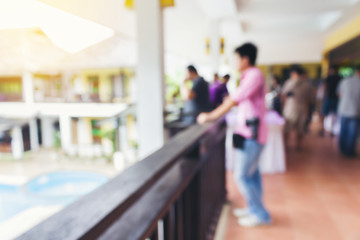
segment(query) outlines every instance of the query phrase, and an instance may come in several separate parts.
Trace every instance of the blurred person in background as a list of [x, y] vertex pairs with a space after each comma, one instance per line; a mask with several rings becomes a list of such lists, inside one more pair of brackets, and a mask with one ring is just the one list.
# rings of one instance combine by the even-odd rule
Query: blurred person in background
[[282, 115], [282, 109], [281, 98], [281, 94], [282, 88], [280, 78], [276, 76], [273, 76], [272, 79], [270, 89], [272, 96], [272, 101], [270, 106], [270, 110], [271, 109], [275, 111], [280, 115]]
[[285, 143], [289, 143], [289, 136], [294, 132], [296, 136], [296, 146], [299, 151], [302, 147], [302, 142], [305, 132], [306, 127], [306, 123], [310, 110], [311, 103], [313, 100], [313, 94], [312, 87], [304, 76], [305, 72], [300, 65], [295, 65], [291, 67], [290, 74], [290, 79], [286, 81], [282, 92], [283, 114], [286, 120], [285, 131]]
[[341, 119], [340, 133], [339, 140], [339, 144], [340, 150], [343, 155], [347, 157], [356, 157], [356, 149], [357, 141], [359, 134], [360, 108], [360, 66], [357, 66], [354, 77], [347, 78], [341, 81], [338, 91], [340, 99], [338, 113]]
[[224, 76], [224, 78], [220, 80], [218, 74], [214, 74], [214, 81], [211, 85], [209, 89], [210, 99], [210, 101], [212, 108], [213, 109], [217, 107], [222, 104], [224, 98], [228, 95], [228, 91], [226, 85], [230, 78], [230, 76], [228, 75], [226, 75], [226, 80]]
[[218, 83], [216, 84], [220, 84], [220, 78], [218, 73], [214, 73], [213, 80], [213, 84]]
[[[199, 75], [196, 69], [193, 65], [187, 66], [187, 75], [182, 84], [181, 85], [181, 93], [182, 97], [185, 102], [184, 109], [184, 116], [183, 121], [188, 124], [194, 124], [199, 113], [203, 112], [207, 112], [211, 110], [209, 98], [209, 87], [208, 82], [205, 81], [203, 77], [199, 76]], [[191, 81], [192, 87], [187, 86], [188, 81]]]
[[266, 85], [264, 77], [261, 71], [255, 67], [255, 63], [257, 55], [257, 47], [251, 43], [246, 43], [235, 50], [236, 66], [238, 71], [242, 73], [242, 78], [240, 84], [234, 93], [224, 101], [224, 103], [211, 112], [199, 114], [198, 123], [203, 123], [215, 120], [219, 118], [228, 112], [237, 105], [237, 112], [235, 132], [233, 137], [234, 147], [236, 148], [237, 156], [235, 160], [234, 177], [235, 181], [247, 204], [247, 207], [243, 209], [234, 209], [233, 214], [238, 218], [238, 222], [241, 226], [248, 227], [252, 227], [271, 223], [271, 218], [263, 203], [263, 195], [261, 179], [261, 175], [259, 169], [259, 162], [260, 156], [267, 139], [267, 128], [265, 120], [266, 109], [265, 102]]
[[221, 83], [218, 87], [218, 89], [216, 93], [216, 103], [215, 108], [221, 105], [225, 99], [229, 94], [227, 87], [227, 84], [230, 80], [230, 75], [228, 74], [226, 74], [222, 79]]
[[224, 75], [223, 79], [223, 83], [226, 88], [226, 92], [228, 93], [227, 89], [227, 85], [230, 80], [230, 78], [231, 78], [229, 74], [225, 74], [227, 75]]
[[[334, 126], [336, 120], [336, 116], [339, 98], [338, 100], [337, 90], [342, 77], [338, 74], [338, 70], [336, 66], [331, 66], [329, 69], [328, 75], [325, 80], [324, 85], [324, 98], [321, 117], [321, 128], [319, 132], [320, 137], [325, 135], [324, 122], [326, 116], [332, 115], [331, 120], [330, 129], [333, 131]], [[330, 136], [334, 136], [332, 131]]]
[[214, 79], [212, 83], [210, 84], [209, 89], [209, 94], [210, 102], [212, 109], [216, 107], [216, 103], [217, 101], [216, 97], [218, 89], [218, 88], [221, 84], [219, 76], [216, 72], [214, 75]]
[[[316, 100], [315, 101], [316, 112], [317, 112], [320, 119], [321, 122], [321, 120], [323, 104], [325, 96], [325, 79], [319, 79], [317, 82], [315, 97]], [[323, 127], [320, 124], [320, 128]], [[319, 134], [320, 135], [321, 135], [320, 133], [321, 129], [320, 129]]]
[[304, 81], [308, 82], [308, 86], [310, 86], [309, 91], [310, 91], [309, 96], [310, 97], [309, 101], [309, 105], [307, 118], [306, 120], [304, 132], [307, 134], [309, 132], [310, 124], [311, 124], [313, 115], [316, 109], [316, 89], [317, 89], [315, 81], [310, 79], [308, 75], [307, 71], [304, 70], [304, 72], [301, 77], [303, 80]]

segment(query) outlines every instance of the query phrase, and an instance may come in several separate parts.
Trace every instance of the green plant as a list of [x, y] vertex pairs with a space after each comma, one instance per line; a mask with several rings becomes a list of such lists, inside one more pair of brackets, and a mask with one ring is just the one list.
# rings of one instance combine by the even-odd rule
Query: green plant
[[58, 130], [56, 130], [54, 136], [54, 147], [58, 149], [61, 148], [61, 144], [60, 131]]
[[165, 76], [166, 88], [166, 92], [165, 97], [166, 95], [166, 101], [167, 103], [171, 103], [172, 102], [174, 98], [179, 98], [180, 96], [180, 83], [177, 82], [175, 78], [173, 78], [166, 74]]
[[130, 142], [131, 146], [137, 150], [138, 148], [138, 143], [134, 140], [130, 140]]

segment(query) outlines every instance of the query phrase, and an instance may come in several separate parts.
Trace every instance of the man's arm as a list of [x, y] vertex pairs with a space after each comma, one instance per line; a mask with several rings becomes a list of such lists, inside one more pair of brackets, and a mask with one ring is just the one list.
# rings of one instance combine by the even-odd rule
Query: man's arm
[[200, 124], [211, 121], [213, 121], [221, 117], [231, 110], [231, 108], [237, 105], [238, 104], [229, 97], [225, 99], [225, 100], [221, 105], [211, 112], [207, 113], [203, 113], [198, 116], [197, 121]]
[[264, 86], [264, 82], [262, 77], [258, 74], [247, 76], [248, 79], [244, 79], [232, 97], [227, 98], [224, 103], [210, 113], [204, 113], [200, 114], [197, 120], [200, 124], [205, 122], [212, 121], [222, 116], [228, 112], [233, 107], [239, 104], [243, 101], [250, 98], [254, 95], [258, 93]]

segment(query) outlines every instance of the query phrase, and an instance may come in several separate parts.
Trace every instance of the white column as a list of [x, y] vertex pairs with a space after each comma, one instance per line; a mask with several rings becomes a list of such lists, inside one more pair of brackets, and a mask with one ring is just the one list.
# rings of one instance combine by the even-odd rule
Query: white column
[[37, 151], [39, 148], [39, 144], [38, 129], [37, 122], [35, 118], [29, 121], [30, 137], [30, 146], [32, 151]]
[[20, 125], [12, 129], [11, 136], [12, 138], [11, 142], [12, 154], [15, 160], [16, 159], [21, 159], [24, 153], [24, 148], [22, 132]]
[[54, 126], [53, 125], [53, 121], [51, 118], [47, 117], [42, 117], [41, 120], [41, 127], [42, 141], [42, 145], [45, 147], [50, 147], [54, 146], [55, 132]]
[[101, 147], [97, 146], [92, 146], [93, 141], [92, 140], [92, 132], [91, 119], [89, 118], [79, 118], [77, 122], [77, 150], [79, 155], [81, 156], [85, 156], [90, 157], [95, 155], [100, 156], [101, 154]]
[[69, 153], [71, 150], [71, 140], [72, 136], [71, 131], [71, 119], [70, 117], [65, 115], [61, 115], [60, 118], [60, 129], [61, 145], [64, 152]]
[[139, 138], [139, 157], [141, 159], [149, 155], [161, 147], [164, 142], [164, 120], [163, 116], [164, 104], [164, 54], [163, 31], [163, 15], [159, 0], [136, 0], [137, 28], [137, 48], [138, 52], [137, 83], [137, 110]]
[[23, 99], [25, 103], [30, 103], [30, 104], [34, 102], [34, 93], [33, 80], [32, 73], [28, 72], [25, 72], [22, 77], [22, 81], [23, 95]]
[[77, 127], [78, 145], [81, 146], [91, 145], [92, 143], [92, 139], [91, 130], [92, 132], [91, 125], [91, 120], [87, 118], [79, 118]]
[[221, 57], [220, 50], [220, 22], [218, 21], [214, 21], [211, 23], [210, 40], [210, 50], [211, 64], [211, 68], [213, 72], [213, 73], [217, 73], [219, 71], [220, 63], [220, 55]]

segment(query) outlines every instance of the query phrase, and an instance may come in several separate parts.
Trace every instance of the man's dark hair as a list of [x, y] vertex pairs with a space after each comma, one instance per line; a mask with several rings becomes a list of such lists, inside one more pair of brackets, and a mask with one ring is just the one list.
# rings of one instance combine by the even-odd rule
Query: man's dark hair
[[189, 65], [187, 68], [187, 69], [189, 72], [197, 74], [198, 73], [196, 69], [193, 65]]
[[254, 44], [250, 43], [246, 43], [235, 49], [235, 53], [239, 54], [241, 58], [242, 57], [247, 57], [249, 60], [249, 64], [253, 66], [254, 66], [256, 61], [257, 55], [257, 48]]
[[222, 78], [226, 79], [230, 79], [230, 75], [228, 74], [227, 74]]
[[338, 70], [338, 66], [336, 65], [331, 65], [329, 68], [329, 70], [334, 70], [336, 73]]
[[275, 75], [274, 74], [273, 78], [275, 82], [279, 85], [283, 84], [282, 83], [281, 78], [279, 76]]
[[299, 65], [295, 64], [297, 65], [292, 65], [290, 68], [290, 73], [294, 72], [298, 74], [298, 75], [302, 75], [306, 73], [305, 72], [303, 68]]

